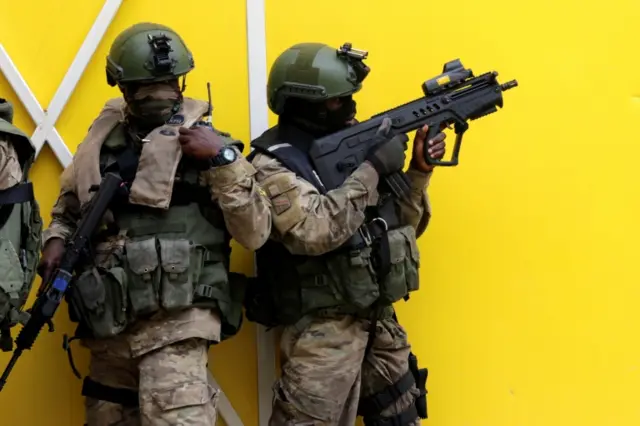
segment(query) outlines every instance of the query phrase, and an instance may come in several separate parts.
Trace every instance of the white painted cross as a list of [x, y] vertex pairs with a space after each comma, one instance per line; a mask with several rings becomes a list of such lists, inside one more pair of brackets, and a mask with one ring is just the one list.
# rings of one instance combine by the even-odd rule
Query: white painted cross
[[72, 154], [57, 131], [54, 126], [83, 73], [120, 6], [123, 0], [106, 0], [103, 7], [80, 48], [46, 110], [41, 107], [35, 96], [2, 45], [0, 43], [0, 69], [18, 96], [36, 125], [36, 129], [32, 137], [36, 150], [36, 157], [47, 141], [61, 164], [65, 167], [71, 163]]
[[[44, 110], [6, 51], [0, 43], [0, 69], [19, 98], [36, 125], [36, 130], [31, 137], [36, 149], [36, 156], [39, 154], [45, 142], [49, 144], [60, 163], [65, 167], [71, 163], [73, 156], [56, 129], [55, 124], [88, 64], [121, 5], [124, 0], [105, 0], [103, 7], [86, 37], [52, 99], [48, 108]], [[221, 390], [218, 409], [227, 426], [242, 426], [244, 425], [225, 394]], [[214, 378], [214, 385], [219, 388]]]

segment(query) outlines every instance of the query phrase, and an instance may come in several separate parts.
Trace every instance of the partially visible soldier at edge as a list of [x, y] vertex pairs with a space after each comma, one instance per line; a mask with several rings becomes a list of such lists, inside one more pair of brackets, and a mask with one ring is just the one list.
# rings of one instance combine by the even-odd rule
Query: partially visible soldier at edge
[[0, 350], [11, 351], [13, 344], [11, 330], [16, 324], [26, 322], [28, 315], [22, 311], [29, 294], [36, 275], [36, 268], [39, 260], [41, 245], [42, 219], [29, 177], [29, 171], [35, 159], [35, 149], [29, 137], [13, 125], [13, 107], [9, 101], [0, 98], [0, 313]]
[[[271, 199], [273, 228], [270, 240], [256, 252], [258, 284], [247, 294], [247, 318], [268, 325], [284, 325], [281, 346], [282, 376], [276, 384], [271, 426], [354, 425], [357, 415], [362, 415], [366, 426], [411, 426], [420, 424], [419, 396], [424, 408], [424, 395], [416, 385], [417, 367], [410, 369], [408, 360], [412, 355], [406, 333], [396, 320], [392, 304], [418, 289], [419, 254], [416, 239], [427, 227], [431, 212], [426, 190], [433, 168], [424, 161], [423, 153], [426, 148], [432, 158], [442, 158], [445, 152], [444, 133], [426, 143], [426, 127], [416, 133], [408, 174], [412, 193], [407, 201], [396, 201], [378, 185], [381, 177], [404, 168], [407, 135], [390, 136], [390, 121], [385, 119], [377, 135], [378, 142], [367, 155], [366, 159], [339, 188], [326, 192], [306, 153], [313, 140], [355, 123], [356, 104], [352, 97], [360, 88], [368, 70], [361, 59], [337, 54], [337, 49], [318, 43], [301, 43], [286, 49], [275, 61], [270, 71], [267, 90], [269, 107], [279, 118], [278, 124], [252, 142], [253, 151], [249, 158], [257, 171], [256, 179]], [[362, 225], [375, 237], [371, 245], [355, 248], [343, 246]], [[367, 71], [363, 76], [355, 70], [356, 65]]]
[[56, 269], [64, 250], [64, 241], [72, 233], [83, 206], [91, 199], [90, 189], [108, 171], [117, 171], [128, 184], [129, 193], [118, 196], [105, 216], [105, 226], [92, 244], [92, 262], [82, 266], [69, 298], [71, 319], [80, 323], [75, 334], [91, 352], [89, 377], [83, 382], [87, 425], [215, 425], [219, 390], [213, 388], [207, 366], [208, 346], [237, 334], [242, 318], [243, 279], [229, 272], [230, 241], [232, 237], [250, 251], [262, 245], [270, 233], [269, 201], [254, 181], [255, 168], [241, 155], [242, 143], [200, 121], [208, 109], [208, 103], [186, 97], [178, 81], [194, 68], [193, 56], [180, 36], [167, 26], [142, 22], [123, 31], [113, 42], [107, 60], [107, 82], [120, 89], [124, 97], [108, 100], [61, 177], [61, 192], [53, 209], [51, 226], [44, 232], [44, 249], [39, 271], [45, 279]]

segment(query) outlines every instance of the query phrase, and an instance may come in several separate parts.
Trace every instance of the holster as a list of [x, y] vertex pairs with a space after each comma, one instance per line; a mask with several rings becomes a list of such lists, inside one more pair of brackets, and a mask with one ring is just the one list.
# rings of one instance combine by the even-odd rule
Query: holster
[[420, 392], [420, 396], [416, 399], [415, 404], [419, 417], [426, 420], [428, 418], [427, 401], [427, 394], [426, 383], [428, 376], [428, 369], [425, 368], [421, 369], [418, 366], [418, 361], [416, 356], [412, 353], [409, 354], [409, 368], [415, 379], [416, 386]]

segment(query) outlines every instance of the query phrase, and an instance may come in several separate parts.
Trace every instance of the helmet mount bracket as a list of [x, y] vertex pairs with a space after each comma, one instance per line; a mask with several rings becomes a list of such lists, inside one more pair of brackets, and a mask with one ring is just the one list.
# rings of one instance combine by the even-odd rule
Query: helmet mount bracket
[[169, 42], [173, 39], [162, 33], [158, 35], [148, 35], [148, 41], [153, 51], [152, 63], [149, 63], [150, 70], [162, 74], [170, 73], [176, 63], [169, 57], [169, 53], [173, 51]]

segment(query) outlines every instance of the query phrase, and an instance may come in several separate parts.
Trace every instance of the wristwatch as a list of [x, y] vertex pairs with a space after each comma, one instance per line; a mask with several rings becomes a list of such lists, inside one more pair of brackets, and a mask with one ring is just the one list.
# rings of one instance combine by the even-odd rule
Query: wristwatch
[[221, 148], [217, 155], [209, 160], [212, 167], [227, 165], [232, 163], [236, 160], [237, 156], [235, 150], [228, 146], [224, 146], [226, 147]]

